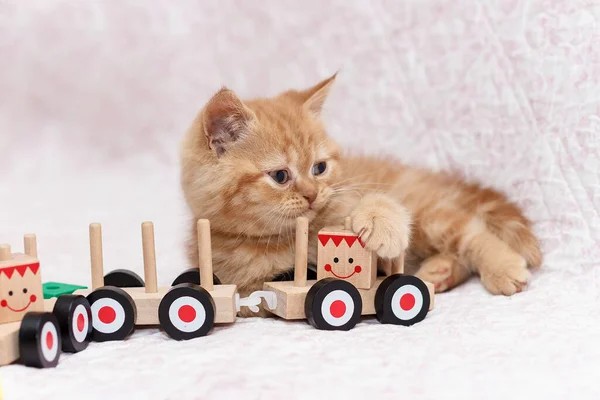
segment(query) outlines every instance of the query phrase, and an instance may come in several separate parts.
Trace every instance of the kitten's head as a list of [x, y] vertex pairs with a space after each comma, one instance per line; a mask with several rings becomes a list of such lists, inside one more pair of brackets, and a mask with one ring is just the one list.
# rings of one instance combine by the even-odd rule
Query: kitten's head
[[332, 185], [339, 176], [338, 163], [340, 155], [337, 145], [327, 136], [320, 117], [323, 104], [335, 79], [335, 75], [306, 90], [290, 90], [272, 98], [243, 101], [232, 91], [224, 88], [214, 95], [203, 108], [185, 138], [182, 149], [182, 185], [187, 202], [196, 218], [210, 218], [222, 231], [261, 235], [276, 234], [284, 227], [292, 227], [296, 217], [303, 216], [313, 219], [328, 203], [333, 193]]

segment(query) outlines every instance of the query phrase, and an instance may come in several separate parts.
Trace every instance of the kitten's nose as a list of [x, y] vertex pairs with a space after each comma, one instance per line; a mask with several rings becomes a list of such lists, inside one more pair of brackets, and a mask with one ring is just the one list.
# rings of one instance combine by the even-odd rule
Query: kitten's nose
[[313, 205], [312, 204], [315, 200], [317, 196], [317, 193], [315, 192], [311, 192], [302, 196], [308, 201], [309, 205]]

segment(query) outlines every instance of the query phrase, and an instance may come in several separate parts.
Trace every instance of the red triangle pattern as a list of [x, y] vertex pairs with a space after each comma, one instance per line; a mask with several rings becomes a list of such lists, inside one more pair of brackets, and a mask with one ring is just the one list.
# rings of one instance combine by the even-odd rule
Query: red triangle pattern
[[352, 247], [355, 242], [358, 238], [357, 236], [352, 237], [348, 236], [345, 239], [349, 247]]
[[318, 238], [322, 246], [325, 246], [330, 239], [331, 239], [337, 248], [343, 239], [347, 243], [348, 247], [352, 247], [357, 240], [363, 248], [365, 247], [363, 242], [356, 236], [335, 235], [323, 234], [319, 234]]
[[322, 246], [325, 246], [328, 240], [329, 240], [329, 236], [327, 235], [318, 235], [319, 240]]
[[34, 274], [38, 274], [37, 273], [39, 269], [40, 264], [38, 263], [34, 263], [36, 264], [32, 264], [29, 266], [31, 270]]
[[24, 266], [19, 266], [15, 267], [20, 276], [23, 277], [26, 271], [28, 266], [26, 265], [22, 265]]
[[342, 236], [336, 235], [332, 235], [331, 238], [333, 241], [335, 246], [338, 247], [341, 242], [343, 238]]
[[26, 272], [27, 268], [28, 268], [34, 273], [32, 274], [37, 274], [37, 273], [39, 269], [39, 263], [35, 263], [33, 264], [29, 264], [18, 266], [12, 267], [8, 267], [0, 269], [0, 274], [4, 273], [8, 278], [9, 279], [11, 279], [15, 271], [17, 271], [22, 278]]
[[8, 267], [6, 268], [0, 269], [0, 274], [3, 273], [9, 278], [7, 279], [11, 279], [11, 278], [15, 270], [15, 268], [13, 267]]

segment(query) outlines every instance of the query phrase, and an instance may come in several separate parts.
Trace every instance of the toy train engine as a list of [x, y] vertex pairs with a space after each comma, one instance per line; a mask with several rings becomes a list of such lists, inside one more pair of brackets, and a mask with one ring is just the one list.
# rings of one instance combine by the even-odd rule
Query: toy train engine
[[24, 254], [11, 252], [10, 245], [0, 245], [0, 365], [7, 365], [19, 359], [24, 365], [42, 368], [57, 366], [62, 351], [74, 353], [84, 350], [90, 343], [92, 328], [90, 303], [81, 295], [62, 295], [56, 299], [44, 300], [40, 267], [37, 255], [36, 235], [29, 234], [24, 237]]

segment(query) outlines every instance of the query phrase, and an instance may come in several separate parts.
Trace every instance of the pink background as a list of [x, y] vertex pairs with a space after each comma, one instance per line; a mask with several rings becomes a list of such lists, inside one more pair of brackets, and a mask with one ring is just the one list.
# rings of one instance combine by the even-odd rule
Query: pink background
[[[599, 370], [600, 350], [597, 346], [599, 309], [597, 273], [600, 257], [600, 5], [593, 1], [527, 0], [471, 1], [467, 0], [281, 1], [122, 1], [0, 0], [0, 240], [20, 250], [22, 233], [37, 232], [44, 279], [90, 284], [87, 226], [92, 220], [104, 223], [105, 269], [130, 268], [142, 274], [139, 224], [146, 219], [155, 221], [160, 284], [167, 285], [186, 266], [181, 247], [188, 219], [178, 183], [177, 146], [195, 114], [214, 91], [225, 85], [244, 97], [271, 95], [292, 87], [306, 87], [340, 70], [325, 116], [329, 132], [348, 147], [376, 154], [390, 153], [412, 163], [443, 169], [453, 168], [502, 190], [524, 207], [542, 241], [547, 261], [528, 292], [511, 299], [488, 296], [475, 280], [453, 292], [438, 297], [439, 309], [414, 331], [391, 330], [370, 321], [355, 330], [351, 340], [379, 357], [370, 357], [358, 348], [335, 354], [336, 341], [301, 324], [245, 320], [193, 347], [204, 359], [188, 358], [191, 344], [176, 346], [152, 329], [118, 347], [96, 346], [61, 363], [71, 366], [46, 374], [45, 395], [59, 390], [66, 381], [82, 389], [106, 376], [110, 395], [131, 398], [127, 370], [140, 372], [139, 365], [158, 361], [145, 351], [149, 345], [159, 349], [158, 370], [143, 374], [145, 394], [167, 397], [175, 392], [189, 398], [185, 383], [193, 384], [208, 397], [227, 387], [232, 396], [261, 392], [264, 399], [287, 393], [328, 393], [322, 359], [349, 376], [339, 376], [340, 393], [426, 396], [453, 395], [462, 398], [485, 388], [487, 398], [536, 394], [541, 398], [564, 398], [565, 394], [598, 395], [592, 372]], [[40, 387], [22, 384], [37, 373], [18, 366], [1, 369], [5, 388], [16, 398], [32, 398]], [[287, 356], [298, 342], [316, 337], [324, 342], [303, 349], [294, 363]], [[77, 381], [74, 376], [93, 360], [100, 375]], [[271, 338], [241, 358], [245, 345], [259, 334]], [[404, 371], [402, 361], [410, 354], [417, 363], [399, 377], [384, 364]], [[372, 368], [361, 383], [351, 378], [362, 367]], [[219, 361], [224, 350], [238, 361], [229, 364]], [[203, 366], [215, 372], [211, 380], [200, 374]], [[293, 385], [292, 375], [315, 385]], [[176, 369], [184, 359], [195, 371]], [[413, 348], [397, 347], [398, 336]], [[261, 357], [261, 350], [273, 355], [268, 363]], [[263, 383], [270, 372], [278, 378]], [[512, 388], [503, 378], [520, 383]]]

